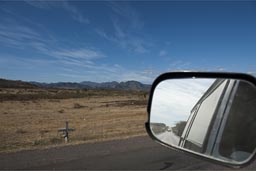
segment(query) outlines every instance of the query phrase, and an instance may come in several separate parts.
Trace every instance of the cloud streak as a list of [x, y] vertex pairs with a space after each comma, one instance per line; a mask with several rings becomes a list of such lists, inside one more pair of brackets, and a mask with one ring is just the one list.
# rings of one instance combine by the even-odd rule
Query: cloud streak
[[71, 49], [65, 50], [67, 49], [63, 49], [61, 50], [54, 51], [50, 54], [53, 56], [64, 57], [73, 58], [89, 60], [100, 58], [105, 56], [101, 53], [90, 49]]
[[176, 79], [178, 80], [172, 79], [174, 80], [167, 80], [162, 82], [157, 86], [155, 91], [154, 96], [152, 103], [151, 113], [151, 122], [165, 123], [168, 125], [174, 125], [178, 122], [187, 120], [193, 107], [203, 95], [210, 86], [216, 79]]
[[[135, 70], [129, 69], [118, 64], [112, 64], [103, 58], [108, 58], [108, 56], [99, 49], [92, 46], [88, 47], [79, 45], [79, 43], [76, 43], [65, 40], [65, 38], [59, 38], [49, 30], [46, 28], [29, 19], [12, 12], [12, 14], [6, 12], [7, 16], [5, 17], [0, 17], [2, 21], [0, 24], [0, 45], [7, 51], [9, 51], [8, 56], [3, 53], [0, 54], [1, 63], [0, 67], [8, 66], [9, 70], [8, 73], [10, 73], [18, 70], [22, 70], [27, 73], [33, 73], [37, 71], [39, 75], [47, 76], [48, 73], [55, 72], [51, 77], [66, 80], [74, 79], [74, 81], [82, 81], [87, 80], [99, 82], [110, 81], [122, 81], [135, 80], [150, 84], [156, 76], [156, 73], [144, 72], [143, 68]], [[148, 44], [138, 35], [126, 30], [124, 25], [119, 21], [123, 18], [117, 18], [113, 17], [111, 21], [112, 21], [114, 33], [110, 36], [103, 32], [98, 32], [101, 36], [114, 42], [124, 48], [137, 53], [143, 53], [148, 52]], [[34, 7], [46, 10], [59, 7], [56, 7], [56, 2], [41, 1], [43, 2], [34, 4]], [[65, 7], [65, 9], [79, 18], [79, 11], [68, 3]], [[133, 29], [139, 29], [139, 25], [134, 24]], [[133, 16], [133, 14], [127, 14], [127, 16]], [[73, 75], [78, 75], [75, 77], [69, 78]], [[48, 77], [44, 77], [44, 81], [46, 81]], [[23, 52], [17, 55], [18, 51]], [[13, 63], [16, 67], [11, 67]], [[27, 78], [29, 76], [23, 76]], [[40, 79], [38, 76], [36, 79]]]
[[73, 6], [69, 3], [67, 2], [69, 1], [62, 1], [62, 5], [65, 10], [71, 13], [73, 19], [83, 24], [89, 24], [90, 22], [90, 20], [82, 15], [82, 13], [74, 6]]
[[38, 32], [31, 28], [27, 26], [23, 25], [18, 25], [14, 22], [16, 21], [8, 21], [6, 22], [2, 22], [2, 24], [0, 24], [0, 43], [5, 46], [15, 47], [16, 48], [20, 48], [31, 47], [35, 49], [41, 49], [41, 50], [45, 48], [46, 40], [48, 43], [52, 40], [48, 39], [47, 41], [47, 37], [45, 37], [43, 38]]
[[144, 24], [143, 23], [135, 9], [131, 7], [128, 3], [124, 2], [109, 2], [109, 7], [112, 9], [113, 13], [112, 17], [110, 18], [111, 20], [113, 29], [112, 32], [106, 32], [105, 30], [97, 28], [95, 31], [97, 34], [106, 39], [113, 42], [119, 46], [120, 47], [136, 53], [140, 53], [140, 54], [149, 52], [150, 47], [152, 43], [149, 43], [149, 41], [145, 41], [145, 37], [140, 32]]
[[[21, 24], [17, 24], [17, 21], [13, 20], [6, 20], [0, 24], [0, 43], [4, 48], [4, 46], [12, 49], [16, 49], [20, 50], [29, 49], [29, 52], [33, 54], [33, 57], [24, 57], [28, 59], [28, 60], [33, 61], [32, 58], [36, 59], [38, 55], [44, 55], [44, 58], [40, 59], [45, 61], [45, 63], [49, 63], [49, 59], [55, 61], [58, 65], [63, 63], [66, 67], [75, 66], [90, 69], [94, 69], [98, 67], [92, 62], [97, 59], [107, 57], [103, 53], [98, 50], [92, 48], [82, 47], [63, 47], [64, 42], [60, 40], [56, 41], [51, 39], [55, 35], [48, 35], [47, 32], [44, 32], [37, 27], [32, 28], [27, 25]], [[16, 58], [15, 57], [15, 61], [19, 60], [21, 61], [26, 60], [20, 56]], [[33, 63], [36, 65], [40, 65], [35, 60]], [[7, 55], [1, 54], [2, 58]]]
[[114, 30], [114, 34], [108, 33], [101, 29], [95, 29], [96, 33], [102, 37], [108, 40], [113, 42], [122, 48], [133, 52], [140, 53], [146, 53], [150, 51], [149, 49], [151, 45], [151, 43], [146, 42], [144, 39], [138, 36], [134, 36], [133, 34], [128, 32], [129, 31], [123, 31], [125, 30], [117, 20], [112, 20]]
[[166, 50], [162, 50], [159, 52], [159, 56], [162, 57], [166, 56], [168, 54]]
[[109, 2], [109, 5], [110, 7], [113, 11], [116, 14], [127, 21], [130, 26], [134, 29], [140, 29], [142, 28], [144, 24], [142, 20], [141, 20], [138, 12], [127, 2], [123, 1], [124, 2]]
[[46, 10], [48, 10], [52, 8], [61, 8], [69, 13], [73, 19], [77, 21], [82, 24], [89, 24], [90, 22], [90, 20], [86, 17], [84, 17], [80, 11], [73, 5], [71, 5], [68, 1], [62, 0], [64, 1], [49, 1], [41, 0], [33, 1], [27, 0], [25, 2], [34, 7]]
[[[106, 64], [94, 63], [95, 59], [106, 58], [107, 56], [98, 50], [91, 48], [84, 48], [78, 47], [67, 48], [63, 48], [60, 41], [52, 41], [49, 37], [53, 36], [44, 35], [44, 33], [40, 33], [36, 30], [24, 25], [20, 25], [16, 28], [14, 23], [5, 23], [0, 25], [0, 43], [1, 45], [19, 49], [30, 49], [30, 52], [35, 52], [39, 55], [44, 55], [44, 58], [37, 59], [36, 56], [32, 58], [24, 58], [21, 56], [7, 56], [1, 53], [0, 55], [2, 66], [11, 66], [15, 63], [15, 67], [12, 68], [8, 67], [10, 71], [14, 70], [21, 69], [28, 72], [33, 72], [35, 68], [40, 68], [40, 70], [48, 69], [52, 70], [56, 70], [56, 76], [65, 80], [71, 79], [79, 81], [89, 80], [98, 82], [111, 81], [121, 81], [136, 80], [141, 81], [145, 83], [151, 83], [155, 76], [150, 75], [149, 73], [145, 73], [141, 71], [132, 71], [121, 66], [117, 64]], [[45, 79], [40, 81], [45, 81], [46, 77]]]

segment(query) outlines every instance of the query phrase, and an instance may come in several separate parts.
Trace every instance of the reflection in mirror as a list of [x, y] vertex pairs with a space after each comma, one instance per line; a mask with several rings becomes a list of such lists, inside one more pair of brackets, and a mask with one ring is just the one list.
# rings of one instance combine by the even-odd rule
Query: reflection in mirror
[[231, 163], [241, 162], [245, 162], [250, 159], [255, 150], [256, 140], [256, 117], [255, 113], [256, 109], [256, 91], [254, 86], [248, 82], [239, 80], [225, 79], [198, 79], [193, 78], [189, 79], [175, 79], [165, 80], [159, 83], [155, 89], [152, 100], [150, 115], [150, 125], [151, 131], [156, 138], [162, 142], [171, 146], [181, 148]]

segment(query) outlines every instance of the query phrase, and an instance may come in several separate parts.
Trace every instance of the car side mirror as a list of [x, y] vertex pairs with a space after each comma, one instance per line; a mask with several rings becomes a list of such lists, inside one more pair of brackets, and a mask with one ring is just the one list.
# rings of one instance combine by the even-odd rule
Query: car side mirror
[[190, 72], [176, 72], [162, 74], [153, 82], [148, 105], [148, 120], [146, 127], [148, 133], [152, 139], [168, 147], [203, 158], [230, 166], [237, 167], [241, 167], [246, 165], [252, 161], [255, 155], [256, 151], [256, 78], [250, 75], [238, 73], [224, 73]]

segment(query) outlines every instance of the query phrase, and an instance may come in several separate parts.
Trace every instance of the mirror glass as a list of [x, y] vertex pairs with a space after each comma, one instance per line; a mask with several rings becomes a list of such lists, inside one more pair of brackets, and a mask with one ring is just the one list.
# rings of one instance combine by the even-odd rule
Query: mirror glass
[[192, 78], [188, 79], [171, 79], [160, 82], [154, 90], [151, 106], [150, 115], [150, 129], [155, 138], [167, 145], [212, 158], [230, 163], [244, 163], [250, 159], [255, 152], [256, 138], [256, 93], [255, 86], [246, 81], [230, 79], [203, 79]]

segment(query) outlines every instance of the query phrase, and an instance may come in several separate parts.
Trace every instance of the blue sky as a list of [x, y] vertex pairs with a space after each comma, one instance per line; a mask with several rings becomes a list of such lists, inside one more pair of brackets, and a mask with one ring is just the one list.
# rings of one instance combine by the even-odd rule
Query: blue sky
[[6, 1], [0, 1], [0, 77], [8, 79], [47, 82], [69, 81], [73, 82], [88, 81], [102, 82], [135, 80], [150, 84], [156, 76], [163, 72], [178, 70], [227, 71], [254, 73], [256, 69], [256, 2], [250, 1], [241, 2], [235, 1], [222, 2], [218, 1], [178, 1], [137, 1], [125, 2], [117, 1], [113, 2], [109, 1], [19, 1], [10, 2]]

